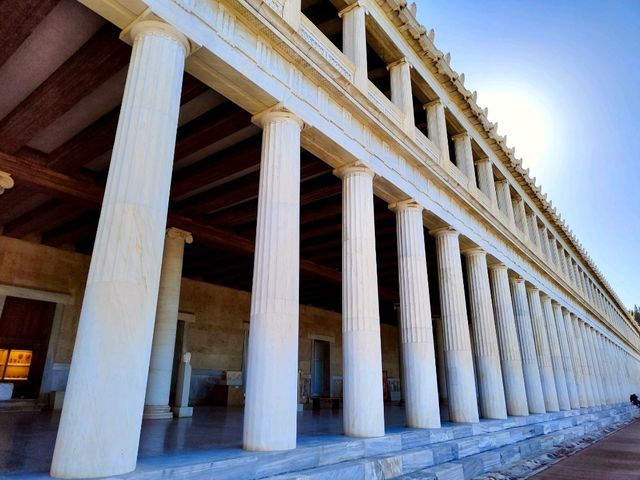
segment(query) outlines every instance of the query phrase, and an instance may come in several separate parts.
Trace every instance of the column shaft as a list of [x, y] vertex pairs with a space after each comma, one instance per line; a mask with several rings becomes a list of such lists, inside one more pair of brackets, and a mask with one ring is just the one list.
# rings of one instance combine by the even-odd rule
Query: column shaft
[[427, 113], [428, 133], [428, 137], [440, 150], [440, 162], [444, 163], [449, 161], [449, 150], [447, 133], [444, 106], [440, 100], [436, 100], [424, 106]]
[[579, 405], [583, 408], [590, 406], [589, 398], [585, 378], [585, 373], [580, 354], [579, 355], [578, 339], [575, 335], [570, 313], [563, 308], [563, 319], [569, 345], [578, 395]]
[[525, 285], [523, 278], [511, 278], [511, 287], [514, 306], [514, 311], [523, 363], [523, 368], [529, 411], [531, 413], [546, 413], [545, 404], [536, 350]]
[[458, 232], [447, 228], [433, 232], [436, 242], [441, 311], [443, 323], [444, 343], [449, 411], [450, 420], [454, 422], [469, 423], [479, 422], [473, 363], [464, 291]]
[[546, 295], [541, 295], [542, 308], [550, 352], [559, 407], [562, 410], [570, 410], [571, 408], [566, 377], [560, 345], [559, 337], [557, 333], [553, 309], [550, 298]]
[[414, 125], [414, 107], [412, 93], [410, 66], [409, 62], [404, 58], [391, 64], [387, 67], [390, 73], [391, 95], [391, 100], [400, 110], [405, 115], [407, 122], [407, 127]]
[[589, 337], [588, 326], [580, 320], [579, 325], [585, 351], [586, 363], [589, 372], [589, 376], [594, 397], [594, 401], [596, 405], [601, 405], [604, 403], [602, 399], [604, 394], [600, 390], [600, 385], [598, 379], [598, 371]]
[[507, 413], [500, 361], [500, 355], [493, 312], [486, 257], [486, 253], [480, 249], [476, 248], [465, 251], [469, 297], [470, 315], [473, 327], [475, 362], [479, 395], [481, 416], [485, 418], [502, 419], [507, 418]]
[[187, 39], [169, 26], [160, 22], [143, 21], [132, 28], [133, 47], [96, 237], [86, 286], [73, 356], [51, 469], [52, 476], [66, 478], [110, 476], [132, 471], [136, 463], [157, 300], [182, 81], [184, 62], [188, 46]]
[[476, 187], [476, 177], [472, 151], [470, 136], [466, 132], [461, 134], [453, 136], [456, 161], [458, 167], [467, 177], [472, 185]]
[[348, 59], [352, 61], [355, 67], [354, 83], [363, 90], [367, 88], [368, 77], [367, 58], [366, 31], [365, 16], [366, 12], [363, 6], [356, 2], [340, 12], [340, 16], [343, 21], [343, 52]]
[[580, 368], [582, 372], [582, 380], [584, 384], [587, 403], [589, 407], [596, 405], [594, 393], [591, 378], [591, 373], [588, 366], [584, 343], [579, 324], [579, 319], [572, 314], [570, 314], [571, 321], [576, 348], [579, 359]]
[[501, 264], [490, 266], [490, 282], [493, 300], [493, 308], [498, 337], [504, 388], [508, 415], [527, 416], [529, 413], [522, 362], [511, 297], [507, 267]]
[[405, 202], [391, 206], [396, 211], [400, 297], [400, 334], [402, 346], [402, 357], [404, 376], [404, 388], [407, 425], [413, 428], [440, 428], [440, 418], [437, 377], [428, 282], [422, 208], [414, 203]]
[[506, 179], [495, 182], [497, 199], [498, 207], [506, 216], [508, 225], [512, 226], [515, 225], [515, 217], [511, 195], [509, 182]]
[[580, 403], [576, 381], [576, 375], [571, 352], [569, 345], [565, 323], [561, 308], [559, 304], [553, 302], [552, 304], [555, 323], [555, 329], [558, 337], [567, 387], [570, 405], [572, 409], [580, 408]]
[[343, 418], [345, 435], [359, 437], [375, 437], [384, 435], [384, 422], [381, 347], [375, 239], [373, 200], [373, 172], [365, 166], [349, 166], [337, 172], [343, 179], [343, 285], [343, 385], [344, 399]]
[[178, 317], [184, 249], [184, 243], [192, 243], [192, 237], [187, 231], [171, 228], [166, 231], [164, 246], [155, 323], [145, 401], [144, 418], [173, 418], [169, 403]]
[[254, 118], [263, 128], [254, 265], [249, 331], [243, 437], [243, 449], [265, 451], [294, 449], [296, 445], [299, 302], [299, 230], [300, 190], [300, 142], [301, 120], [290, 112], [273, 109]]
[[478, 186], [481, 191], [486, 194], [493, 206], [497, 206], [497, 197], [493, 172], [493, 167], [491, 161], [487, 158], [483, 158], [476, 162], [478, 177]]

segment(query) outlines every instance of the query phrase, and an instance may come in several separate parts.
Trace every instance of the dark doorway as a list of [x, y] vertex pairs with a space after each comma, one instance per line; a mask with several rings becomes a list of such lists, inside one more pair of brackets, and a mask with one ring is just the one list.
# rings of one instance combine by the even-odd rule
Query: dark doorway
[[38, 399], [56, 305], [54, 303], [13, 297], [7, 297], [0, 318], [0, 374], [0, 381], [14, 384], [13, 398]]
[[330, 344], [328, 341], [318, 340], [313, 340], [313, 344], [312, 379], [312, 397], [330, 397]]

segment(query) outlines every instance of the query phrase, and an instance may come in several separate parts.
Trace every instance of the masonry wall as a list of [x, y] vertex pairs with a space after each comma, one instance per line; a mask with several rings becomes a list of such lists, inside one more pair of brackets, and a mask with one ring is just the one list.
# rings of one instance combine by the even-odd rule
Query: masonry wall
[[[250, 293], [188, 279], [183, 279], [180, 303], [180, 311], [195, 314], [195, 322], [186, 322], [186, 348], [192, 355], [193, 375], [191, 389], [191, 399], [194, 404], [208, 403], [213, 387], [222, 381], [225, 371], [242, 371], [245, 339], [249, 325]], [[51, 390], [61, 391], [65, 388], [90, 260], [89, 256], [11, 238], [0, 236], [0, 284], [17, 286], [38, 290], [70, 294], [70, 303], [61, 307], [57, 337], [52, 334], [55, 346], [49, 386]], [[337, 313], [302, 305], [300, 309], [299, 344], [299, 367], [303, 388], [309, 389], [313, 339], [329, 341], [332, 385], [331, 395], [341, 395], [342, 355], [341, 316]], [[389, 378], [399, 378], [398, 328], [394, 326], [381, 325], [383, 367]]]

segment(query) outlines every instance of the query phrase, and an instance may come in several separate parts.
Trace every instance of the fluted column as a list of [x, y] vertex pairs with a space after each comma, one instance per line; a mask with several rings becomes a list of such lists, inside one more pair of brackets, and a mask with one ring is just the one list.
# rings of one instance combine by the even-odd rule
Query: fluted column
[[529, 413], [546, 413], [545, 404], [533, 332], [524, 280], [520, 277], [511, 277], [510, 282], [514, 307], [514, 312], [523, 364], [523, 369], [528, 403]]
[[400, 298], [400, 334], [402, 346], [402, 360], [404, 376], [404, 390], [407, 425], [413, 428], [440, 428], [440, 421], [437, 376], [432, 325], [422, 213], [423, 209], [414, 202], [409, 201], [391, 205], [396, 214]]
[[172, 418], [173, 414], [169, 405], [169, 400], [173, 368], [176, 333], [178, 318], [184, 249], [185, 243], [192, 243], [193, 239], [190, 233], [176, 228], [168, 228], [165, 237], [157, 306], [144, 408], [144, 418], [155, 419]]
[[136, 464], [158, 292], [181, 89], [185, 57], [189, 48], [187, 38], [166, 24], [154, 21], [143, 21], [134, 26], [131, 32], [133, 47], [103, 202], [86, 286], [73, 356], [51, 469], [52, 476], [64, 478], [109, 476], [132, 471]]
[[250, 315], [243, 439], [243, 449], [266, 451], [294, 449], [296, 445], [299, 300], [299, 221], [300, 199], [300, 136], [302, 121], [292, 113], [274, 108], [253, 118], [263, 128], [253, 280]]
[[521, 355], [518, 339], [509, 284], [508, 269], [504, 264], [492, 264], [489, 268], [491, 290], [492, 290], [493, 309], [497, 331], [506, 404], [508, 415], [525, 416], [529, 414]]
[[567, 384], [558, 334], [556, 328], [554, 314], [550, 297], [544, 294], [540, 294], [540, 298], [542, 305], [543, 315], [545, 324], [555, 383], [559, 409], [562, 410], [570, 410], [571, 408]]
[[476, 161], [478, 177], [478, 186], [481, 191], [486, 194], [493, 206], [497, 206], [497, 196], [495, 186], [495, 182], [492, 163], [488, 158], [483, 158]]
[[499, 208], [506, 216], [508, 225], [513, 226], [515, 225], [515, 217], [511, 195], [510, 190], [510, 186], [509, 182], [505, 179], [495, 182], [497, 202]]
[[569, 343], [564, 319], [560, 305], [556, 302], [552, 301], [553, 314], [554, 316], [555, 329], [550, 331], [557, 332], [557, 336], [562, 359], [562, 363], [566, 382], [570, 408], [575, 409], [580, 408], [580, 403], [576, 381], [576, 375]]
[[588, 327], [585, 322], [579, 321], [579, 326], [585, 351], [586, 363], [589, 372], [589, 376], [594, 397], [594, 403], [597, 405], [601, 405], [604, 403], [603, 398], [603, 392], [601, 392], [600, 385], [598, 379], [598, 369], [595, 361], [591, 343], [590, 343]]
[[579, 359], [579, 363], [582, 374], [582, 380], [584, 384], [585, 391], [587, 402], [587, 406], [591, 407], [596, 404], [591, 378], [591, 373], [587, 361], [584, 344], [579, 324], [580, 320], [572, 313], [569, 314], [573, 331], [573, 335], [575, 340], [576, 350]]
[[539, 240], [537, 224], [536, 216], [531, 213], [525, 213], [525, 228], [528, 229], [528, 235], [531, 242], [533, 244], [537, 247], [541, 248], [539, 244]]
[[571, 354], [571, 358], [574, 371], [579, 404], [582, 409], [590, 406], [589, 397], [587, 391], [587, 383], [585, 377], [585, 373], [580, 354], [579, 355], [578, 338], [574, 332], [573, 322], [572, 322], [570, 313], [564, 308], [562, 308], [562, 313], [563, 319]]
[[390, 73], [391, 101], [398, 107], [405, 117], [405, 127], [411, 134], [415, 124], [414, 119], [414, 109], [412, 93], [411, 76], [411, 66], [405, 57], [387, 66]]
[[529, 231], [524, 201], [521, 197], [515, 197], [512, 201], [515, 223], [517, 227], [521, 232], [523, 241], [526, 242], [529, 240]]
[[611, 368], [611, 364], [607, 355], [606, 344], [607, 340], [600, 333], [596, 333], [596, 341], [598, 352], [598, 360], [603, 370], [603, 376], [605, 388], [607, 404], [612, 404], [616, 402], [615, 389], [613, 381], [615, 373]]
[[466, 260], [470, 314], [473, 327], [475, 362], [479, 395], [481, 416], [485, 418], [502, 419], [507, 417], [507, 413], [500, 361], [500, 355], [493, 312], [486, 256], [486, 252], [479, 248], [473, 248], [463, 251]]
[[440, 162], [445, 163], [449, 161], [449, 150], [445, 115], [444, 104], [439, 100], [435, 100], [425, 105], [424, 107], [427, 113], [428, 137], [440, 150]]
[[476, 177], [470, 138], [468, 132], [464, 132], [453, 136], [456, 162], [458, 167], [467, 177], [470, 183], [474, 186], [476, 185]]
[[454, 422], [474, 423], [479, 421], [471, 346], [464, 291], [458, 233], [448, 227], [431, 232], [436, 242], [441, 311], [443, 324], [444, 341], [449, 413], [450, 420]]
[[353, 62], [355, 69], [354, 81], [355, 85], [364, 90], [367, 86], [368, 79], [367, 56], [366, 31], [365, 16], [366, 10], [360, 3], [356, 2], [343, 9], [339, 14], [343, 21], [342, 28], [343, 52], [347, 58]]
[[597, 343], [597, 337], [598, 333], [590, 326], [587, 326], [587, 335], [589, 340], [590, 348], [595, 369], [595, 374], [600, 394], [600, 404], [605, 405], [608, 403], [607, 398], [607, 392], [605, 368], [601, 360], [599, 352], [599, 346]]
[[534, 287], [527, 287], [527, 295], [528, 299], [534, 339], [540, 372], [540, 377], [542, 386], [546, 412], [559, 411], [559, 403], [556, 388], [548, 338], [544, 316], [542, 309], [539, 290]]
[[380, 326], [378, 296], [373, 199], [373, 171], [365, 166], [356, 164], [335, 171], [343, 180], [343, 235], [342, 288], [343, 308], [342, 312], [343, 352], [343, 395], [344, 399], [343, 418], [345, 435], [360, 437], [375, 437], [384, 435], [384, 423]]

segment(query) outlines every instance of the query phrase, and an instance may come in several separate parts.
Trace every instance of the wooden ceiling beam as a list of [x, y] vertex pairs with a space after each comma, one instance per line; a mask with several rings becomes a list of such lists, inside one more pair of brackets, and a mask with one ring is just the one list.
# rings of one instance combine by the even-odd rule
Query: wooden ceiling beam
[[14, 153], [29, 142], [36, 134], [74, 106], [77, 102], [90, 93], [107, 79], [127, 65], [130, 55], [130, 47], [118, 39], [118, 30], [108, 23], [95, 34], [73, 55], [33, 92], [0, 122], [0, 147], [4, 152]]
[[73, 220], [86, 213], [87, 209], [55, 199], [47, 202], [28, 214], [6, 224], [2, 233], [16, 238], [20, 238], [32, 233], [41, 233], [56, 227], [62, 223], [66, 223]]

